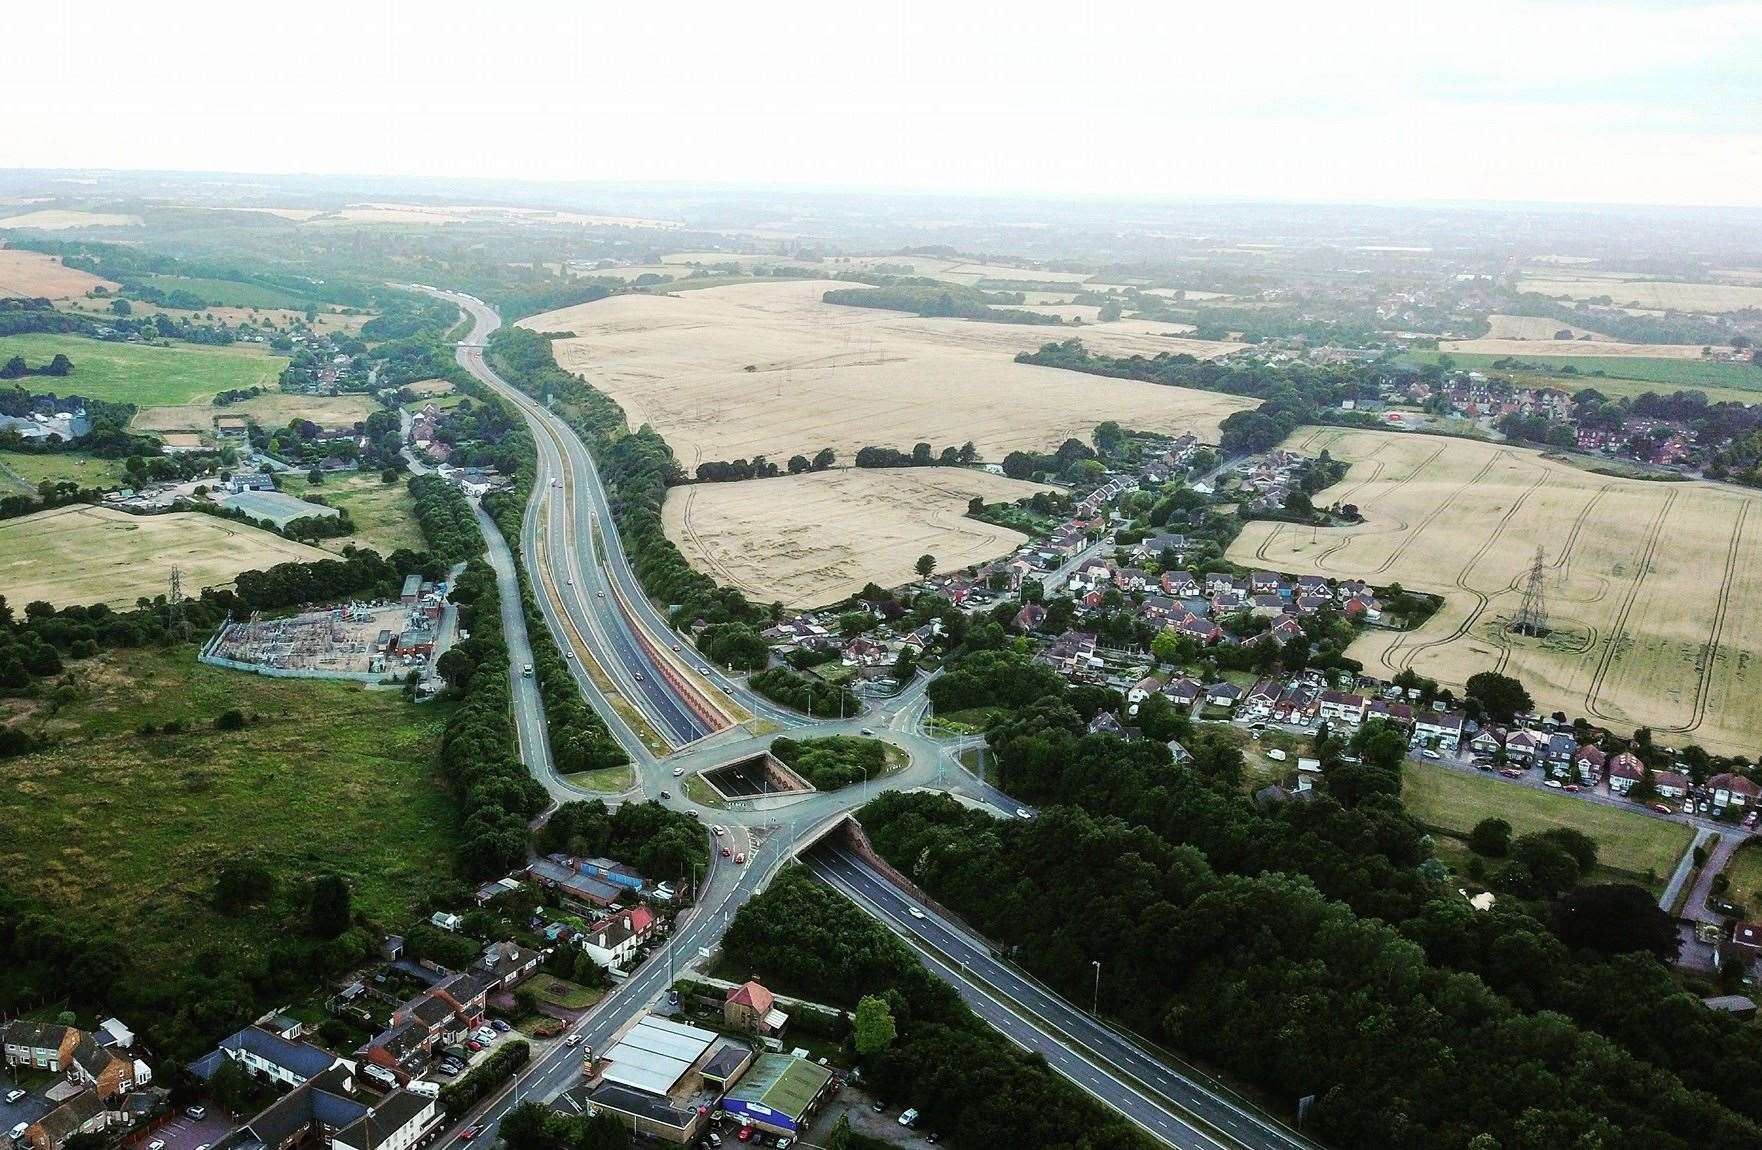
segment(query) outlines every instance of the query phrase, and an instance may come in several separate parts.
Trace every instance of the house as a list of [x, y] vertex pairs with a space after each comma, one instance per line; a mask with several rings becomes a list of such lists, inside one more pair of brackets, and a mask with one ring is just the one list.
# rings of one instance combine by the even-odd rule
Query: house
[[1203, 594], [1203, 588], [1191, 571], [1179, 571], [1165, 572], [1160, 579], [1160, 586], [1165, 594], [1178, 599], [1195, 598]]
[[1128, 691], [1126, 695], [1127, 704], [1134, 705], [1140, 703], [1153, 694], [1158, 692], [1161, 685], [1155, 676], [1146, 676], [1135, 683]]
[[1574, 757], [1574, 766], [1577, 777], [1582, 784], [1592, 785], [1603, 776], [1607, 768], [1607, 756], [1595, 744], [1585, 744], [1579, 748]]
[[1234, 707], [1244, 694], [1242, 689], [1226, 681], [1220, 681], [1205, 687], [1206, 703], [1211, 706], [1227, 708]]
[[63, 1063], [64, 1050], [70, 1050], [73, 1043], [77, 1041], [75, 1029], [64, 1024], [36, 1022], [20, 1019], [5, 1024], [0, 1030], [0, 1038], [4, 1044], [4, 1063], [9, 1067], [25, 1066], [34, 1069], [60, 1072]]
[[1162, 687], [1161, 693], [1173, 703], [1182, 707], [1189, 707], [1203, 694], [1203, 687], [1195, 681], [1184, 676], [1175, 678]]
[[1087, 726], [1087, 734], [1101, 734], [1124, 737], [1126, 733], [1124, 726], [1112, 712], [1103, 711], [1097, 713]]
[[210, 1080], [226, 1059], [238, 1062], [256, 1078], [285, 1087], [296, 1087], [339, 1065], [352, 1072], [353, 1066], [345, 1060], [312, 1044], [289, 1040], [260, 1026], [251, 1025], [221, 1040], [216, 1049], [191, 1065], [192, 1073], [204, 1080]]
[[112, 1123], [111, 1113], [97, 1092], [86, 1090], [71, 1097], [27, 1127], [19, 1146], [37, 1150], [58, 1150], [76, 1135], [94, 1133], [107, 1129]]
[[1526, 763], [1541, 758], [1547, 745], [1547, 741], [1544, 737], [1526, 729], [1521, 728], [1508, 733], [1504, 744], [1506, 752], [1511, 759]]
[[595, 962], [605, 967], [623, 969], [630, 965], [640, 948], [653, 935], [656, 919], [647, 906], [638, 906], [618, 915], [610, 916], [596, 923], [578, 939], [579, 944]]
[[1460, 745], [1464, 719], [1459, 712], [1419, 712], [1414, 723], [1414, 738], [1440, 751], [1454, 753]]
[[1016, 630], [1024, 633], [1033, 631], [1039, 627], [1047, 615], [1047, 610], [1039, 604], [1030, 603], [1023, 606], [1016, 614], [1012, 620], [1011, 626]]
[[339, 1066], [294, 1089], [254, 1116], [234, 1137], [243, 1145], [257, 1145], [266, 1150], [289, 1150], [313, 1140], [320, 1146], [328, 1146], [338, 1131], [357, 1122], [370, 1112], [370, 1108], [352, 1097], [354, 1088], [353, 1075]]
[[1691, 783], [1690, 779], [1683, 773], [1672, 771], [1656, 771], [1653, 778], [1655, 788], [1662, 799], [1679, 800], [1687, 796]]
[[489, 944], [475, 968], [490, 980], [490, 989], [502, 988], [510, 990], [537, 970], [544, 956], [538, 951], [525, 949], [510, 941]]
[[353, 1122], [336, 1131], [330, 1141], [331, 1150], [409, 1150], [425, 1141], [446, 1119], [438, 1098], [398, 1089]]
[[1471, 737], [1469, 745], [1471, 752], [1478, 756], [1492, 757], [1503, 750], [1505, 739], [1504, 729], [1494, 726], [1488, 726], [1477, 732]]
[[462, 920], [460, 916], [442, 911], [437, 911], [432, 913], [429, 920], [430, 924], [437, 928], [451, 932], [455, 932], [459, 930]]
[[1625, 794], [1644, 777], [1644, 767], [1642, 762], [1630, 752], [1623, 751], [1609, 758], [1607, 769], [1608, 783], [1610, 791], [1615, 794]]
[[520, 890], [522, 885], [517, 879], [510, 877], [505, 877], [501, 879], [486, 883], [475, 892], [474, 899], [475, 903], [481, 907], [502, 896]]
[[1755, 807], [1762, 796], [1762, 788], [1747, 777], [1733, 773], [1721, 773], [1708, 778], [1707, 785], [1713, 804], [1722, 810], [1735, 804], [1744, 810]]
[[541, 886], [555, 891], [568, 900], [602, 909], [612, 907], [624, 894], [623, 889], [601, 879], [581, 874], [568, 857], [558, 854], [535, 860], [527, 866], [527, 875], [531, 880]]
[[775, 999], [771, 992], [756, 980], [749, 980], [741, 985], [730, 989], [725, 996], [724, 1009], [724, 1021], [729, 1027], [764, 1036], [773, 1036], [781, 1032], [790, 1018], [786, 1013], [775, 1008]]
[[144, 1063], [120, 1053], [114, 1048], [101, 1042], [96, 1034], [82, 1031], [64, 1061], [63, 1067], [68, 1081], [76, 1085], [91, 1087], [101, 1100], [119, 1097], [150, 1081], [151, 1075]]
[[1271, 718], [1283, 688], [1277, 681], [1270, 679], [1261, 679], [1251, 688], [1243, 699], [1237, 713], [1239, 718], [1251, 720]]
[[1249, 580], [1250, 590], [1253, 594], [1276, 594], [1283, 586], [1283, 578], [1276, 573], [1265, 571], [1257, 570], [1251, 572]]
[[1318, 703], [1318, 716], [1320, 720], [1333, 724], [1338, 723], [1355, 727], [1362, 723], [1366, 702], [1359, 694], [1329, 690], [1321, 693]]
[[1400, 727], [1404, 730], [1411, 730], [1414, 724], [1414, 712], [1410, 705], [1378, 698], [1370, 700], [1365, 709], [1365, 720], [1377, 719]]

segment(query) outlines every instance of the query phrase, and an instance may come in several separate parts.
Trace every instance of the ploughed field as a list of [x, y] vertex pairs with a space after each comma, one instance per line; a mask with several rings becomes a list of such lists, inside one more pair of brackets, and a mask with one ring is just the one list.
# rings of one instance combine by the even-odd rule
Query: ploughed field
[[1155, 355], [1159, 350], [1215, 357], [1240, 345], [1182, 338], [1177, 326], [1131, 321], [1070, 327], [978, 322], [824, 303], [824, 292], [854, 285], [829, 280], [747, 283], [664, 294], [625, 294], [529, 318], [520, 325], [537, 331], [574, 333], [554, 344], [557, 361], [618, 401], [634, 428], [648, 422], [666, 439], [688, 472], [700, 462], [766, 456], [778, 461], [831, 446], [845, 463], [865, 444], [909, 449], [919, 441], [940, 448], [972, 440], [986, 460], [997, 461], [1013, 449], [1050, 449], [1069, 436], [1087, 439], [1096, 424], [1111, 419], [1131, 428], [1197, 435], [1214, 441], [1220, 419], [1254, 403], [1229, 396], [1013, 363], [1015, 353], [1076, 335], [1098, 353]]
[[[1546, 459], [1535, 451], [1469, 440], [1333, 428], [1302, 428], [1284, 446], [1311, 456], [1323, 450], [1352, 465], [1341, 483], [1314, 496], [1317, 504], [1356, 503], [1367, 522], [1349, 528], [1317, 530], [1267, 522], [1250, 523], [1231, 547], [1228, 558], [1251, 567], [1401, 585], [1445, 596], [1445, 607], [1413, 633], [1369, 628], [1349, 650], [1373, 674], [1388, 676], [1407, 668], [1459, 688], [1476, 671], [1495, 670], [1520, 677], [1543, 710], [1580, 714], [1620, 731], [1648, 725], [1666, 742], [1696, 742], [1719, 753], [1752, 752], [1762, 709], [1762, 521], [1757, 496], [1714, 484], [1645, 482], [1597, 475]], [[1538, 546], [1542, 549], [1550, 633], [1538, 639], [1509, 632]]]
[[1009, 553], [1026, 538], [1015, 531], [966, 517], [967, 502], [976, 495], [995, 503], [1029, 496], [1042, 487], [969, 468], [926, 467], [891, 469], [845, 469], [751, 481], [695, 484], [670, 489], [662, 515], [666, 532], [696, 568], [762, 602], [781, 601], [790, 606], [816, 606], [845, 598], [870, 582], [890, 587], [912, 581], [919, 555], [933, 554], [939, 571], [950, 571]]

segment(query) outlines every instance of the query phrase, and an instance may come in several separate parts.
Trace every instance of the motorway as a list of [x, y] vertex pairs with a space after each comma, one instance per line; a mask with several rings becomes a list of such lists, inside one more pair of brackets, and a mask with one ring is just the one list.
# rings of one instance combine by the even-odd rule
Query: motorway
[[[1019, 804], [960, 765], [958, 754], [983, 740], [939, 737], [927, 728], [929, 676], [920, 675], [891, 697], [869, 701], [863, 714], [840, 720], [814, 720], [773, 704], [698, 655], [645, 596], [624, 554], [601, 481], [585, 445], [558, 415], [500, 378], [484, 360], [484, 343], [501, 321], [487, 305], [471, 297], [425, 289], [452, 301], [473, 316], [472, 332], [456, 348], [459, 364], [522, 411], [537, 443], [538, 471], [518, 547], [548, 629], [570, 660], [578, 686], [632, 758], [637, 782], [621, 797], [579, 788], [553, 768], [536, 681], [521, 673], [532, 658], [511, 550], [491, 519], [476, 508], [498, 581], [522, 758], [556, 803], [587, 798], [658, 799], [670, 807], [728, 827], [730, 844], [752, 855], [739, 867], [715, 855], [697, 902], [662, 948], [570, 1029], [595, 1050], [667, 989], [677, 967], [718, 943], [733, 913], [795, 853], [797, 845], [884, 790], [927, 789], [950, 793], [1009, 818]], [[980, 1015], [1015, 1041], [1042, 1053], [1077, 1085], [1168, 1143], [1185, 1148], [1245, 1147], [1251, 1150], [1292, 1150], [1309, 1144], [1149, 1054], [1141, 1046], [992, 959], [984, 943], [940, 920], [928, 925], [902, 916], [905, 896], [872, 872], [854, 874], [816, 854], [813, 866], [834, 868], [828, 881], [896, 931], [904, 921], [937, 933], [912, 942], [933, 972], [952, 981]], [[872, 733], [906, 752], [906, 766], [839, 791], [763, 797], [714, 807], [675, 791], [674, 770], [693, 773], [763, 751], [775, 737], [807, 731], [816, 735]], [[581, 1049], [558, 1044], [441, 1140], [450, 1147], [468, 1123], [492, 1128], [522, 1096], [547, 1100], [578, 1080]], [[747, 716], [766, 722], [767, 733], [754, 733]]]
[[1056, 1070], [1154, 1135], [1179, 1147], [1241, 1146], [1254, 1150], [1311, 1150], [1314, 1144], [1289, 1128], [1228, 1097], [1222, 1084], [1210, 1079], [1202, 1085], [1199, 1072], [1177, 1066], [994, 957], [989, 943], [908, 896], [862, 858], [827, 840], [804, 854], [801, 859], [820, 880], [878, 919], [913, 948], [932, 972], [953, 985], [976, 1013], [1022, 1047], [1042, 1055]]

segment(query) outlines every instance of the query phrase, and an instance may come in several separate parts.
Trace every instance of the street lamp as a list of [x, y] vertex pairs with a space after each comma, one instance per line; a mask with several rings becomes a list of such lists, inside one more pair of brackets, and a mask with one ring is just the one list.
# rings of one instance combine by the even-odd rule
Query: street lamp
[[1092, 966], [1094, 969], [1094, 989], [1092, 1001], [1092, 1014], [1098, 1014], [1099, 985], [1102, 963], [1098, 960], [1092, 960]]

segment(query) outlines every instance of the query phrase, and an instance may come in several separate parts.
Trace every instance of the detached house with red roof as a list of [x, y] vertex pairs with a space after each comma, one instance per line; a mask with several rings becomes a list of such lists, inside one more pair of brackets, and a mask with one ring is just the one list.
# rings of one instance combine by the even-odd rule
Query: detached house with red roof
[[789, 1016], [776, 1008], [774, 995], [757, 980], [750, 980], [728, 991], [724, 1003], [724, 1021], [728, 1026], [762, 1036], [774, 1036], [782, 1031], [787, 1024]]

